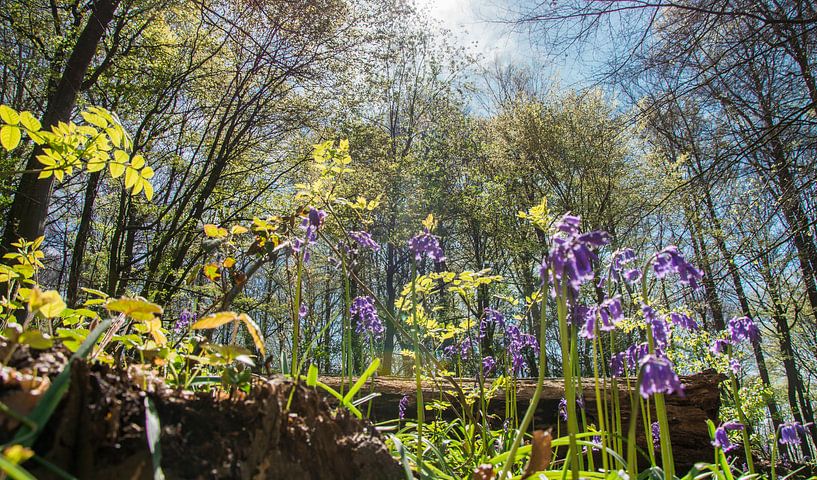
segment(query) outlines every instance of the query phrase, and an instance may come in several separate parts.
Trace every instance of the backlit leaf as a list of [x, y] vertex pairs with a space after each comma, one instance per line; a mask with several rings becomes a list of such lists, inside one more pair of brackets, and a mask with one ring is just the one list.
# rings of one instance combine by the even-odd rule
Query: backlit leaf
[[0, 143], [5, 149], [9, 151], [15, 149], [19, 145], [21, 138], [21, 133], [19, 127], [15, 126], [8, 125], [4, 125], [0, 130]]
[[239, 316], [234, 312], [220, 312], [208, 315], [204, 317], [192, 325], [191, 329], [210, 329], [217, 328], [228, 323], [238, 320]]
[[256, 323], [245, 313], [243, 313], [238, 316], [238, 319], [244, 323], [248, 330], [257, 348], [261, 352], [262, 356], [265, 355], [265, 346], [262, 338], [260, 329]]

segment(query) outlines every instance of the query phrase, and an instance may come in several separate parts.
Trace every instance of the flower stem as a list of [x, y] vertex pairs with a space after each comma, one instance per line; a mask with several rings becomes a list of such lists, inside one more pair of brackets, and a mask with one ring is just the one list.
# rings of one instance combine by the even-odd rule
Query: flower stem
[[545, 345], [546, 323], [545, 308], [546, 304], [547, 280], [545, 280], [541, 291], [540, 323], [539, 340], [539, 359], [537, 383], [532, 398], [513, 441], [508, 457], [498, 478], [503, 480], [507, 478], [514, 463], [515, 456], [527, 429], [533, 419], [537, 406], [543, 390], [543, 386], [545, 375], [545, 368], [546, 350]]

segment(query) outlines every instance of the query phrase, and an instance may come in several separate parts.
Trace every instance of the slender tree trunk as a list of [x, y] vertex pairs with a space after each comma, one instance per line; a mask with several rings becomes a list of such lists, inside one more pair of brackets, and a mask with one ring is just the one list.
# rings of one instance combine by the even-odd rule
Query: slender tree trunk
[[[45, 130], [61, 121], [65, 122], [69, 121], [85, 76], [101, 41], [118, 5], [119, 0], [95, 0], [92, 5], [92, 12], [72, 51], [56, 89], [49, 97], [46, 109], [41, 122]], [[47, 217], [54, 176], [43, 179], [38, 178], [37, 172], [23, 174], [12, 204], [8, 213], [1, 250], [9, 251], [10, 244], [21, 238], [32, 240], [44, 234], [45, 222]], [[26, 170], [38, 170], [41, 166], [36, 157], [42, 153], [42, 148], [36, 146], [26, 164]]]
[[722, 304], [716, 290], [712, 270], [711, 261], [701, 234], [701, 226], [700, 219], [697, 213], [694, 209], [687, 207], [685, 213], [689, 224], [693, 247], [697, 259], [703, 270], [704, 274], [702, 282], [704, 286], [706, 299], [712, 313], [715, 329], [719, 331], [725, 329], [725, 324]]
[[[735, 290], [742, 313], [748, 317], [752, 317], [749, 302], [742, 285], [740, 274], [732, 254], [725, 242], [721, 223], [714, 206], [709, 190], [704, 188], [703, 194], [704, 200], [714, 232], [713, 236], [717, 246], [725, 262]], [[756, 339], [752, 343], [753, 350], [758, 368], [760, 378], [765, 388], [771, 388], [770, 378], [760, 339]], [[775, 431], [782, 421], [774, 396], [769, 395], [766, 399], [766, 405], [771, 417]]]
[[85, 192], [83, 208], [77, 233], [72, 252], [72, 257], [67, 288], [67, 296], [69, 306], [76, 306], [81, 277], [85, 251], [91, 230], [91, 225], [93, 210], [93, 206], [97, 195], [97, 191], [100, 178], [100, 172], [93, 172], [89, 176]]
[[[802, 379], [797, 368], [793, 348], [790, 327], [782, 307], [783, 301], [776, 281], [773, 277], [767, 255], [760, 255], [760, 273], [767, 286], [772, 306], [771, 316], [775, 323], [778, 336], [779, 346], [787, 381], [787, 395], [790, 409], [795, 420], [802, 424], [815, 421], [809, 404], [806, 409], [806, 402], [802, 395], [803, 387]], [[811, 433], [812, 437], [817, 445], [817, 433], [812, 429], [808, 429]], [[804, 454], [808, 453], [804, 444]]]

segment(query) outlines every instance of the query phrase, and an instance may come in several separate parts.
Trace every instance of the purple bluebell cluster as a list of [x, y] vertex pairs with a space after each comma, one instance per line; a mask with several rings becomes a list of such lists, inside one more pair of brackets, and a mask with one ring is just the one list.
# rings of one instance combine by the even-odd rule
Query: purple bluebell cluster
[[349, 311], [353, 318], [357, 316], [358, 320], [356, 327], [356, 332], [360, 334], [365, 332], [376, 339], [380, 338], [385, 330], [382, 322], [377, 313], [373, 298], [369, 296], [358, 296], [353, 301]]
[[466, 339], [459, 343], [453, 343], [443, 348], [443, 353], [450, 358], [458, 357], [465, 361], [467, 361], [475, 350], [475, 347], [470, 339]]
[[404, 395], [399, 402], [398, 407], [398, 414], [399, 420], [403, 420], [405, 418], [407, 407], [408, 409], [409, 401], [409, 397], [406, 395]]
[[678, 274], [681, 284], [690, 286], [693, 289], [699, 289], [699, 282], [703, 277], [703, 273], [686, 260], [677, 247], [671, 245], [657, 253], [653, 262], [653, 268], [657, 277], [661, 279], [665, 278], [668, 274], [673, 273]]
[[640, 386], [640, 393], [644, 399], [658, 393], [683, 395], [683, 387], [678, 376], [673, 370], [672, 363], [666, 358], [650, 354], [641, 359], [642, 379]]
[[653, 308], [645, 303], [642, 303], [641, 308], [646, 322], [651, 329], [655, 348], [665, 349], [668, 344], [668, 330], [665, 320], [657, 314]]
[[316, 242], [318, 230], [321, 228], [327, 215], [325, 211], [310, 207], [309, 211], [301, 223], [301, 228], [305, 229], [304, 239], [296, 238], [292, 241], [292, 251], [297, 254], [303, 252], [304, 263], [308, 263], [310, 258], [310, 254], [308, 250], [308, 246]]
[[[563, 421], [567, 421], [568, 417], [567, 400], [563, 397], [560, 401], [558, 407], [559, 416]], [[584, 409], [585, 405], [582, 397], [576, 397], [576, 406], [578, 410]]]
[[545, 261], [540, 268], [540, 276], [544, 279], [545, 273], [550, 272], [550, 280], [552, 285], [566, 285], [572, 294], [570, 298], [576, 298], [581, 284], [594, 279], [592, 262], [598, 258], [592, 249], [601, 247], [609, 243], [610, 237], [606, 232], [596, 231], [583, 234], [579, 233], [580, 218], [566, 213], [556, 224], [556, 228], [565, 235], [561, 236], [552, 236], [551, 241], [551, 249]]
[[408, 243], [409, 249], [415, 256], [415, 260], [419, 262], [425, 256], [432, 259], [435, 263], [442, 263], [446, 258], [440, 245], [439, 238], [431, 233], [428, 228], [424, 228], [424, 231], [410, 239]]
[[179, 334], [186, 329], [193, 323], [196, 321], [197, 315], [191, 312], [187, 309], [184, 309], [175, 323], [173, 329], [175, 334]]
[[[624, 316], [620, 296], [613, 296], [615, 297], [606, 299], [599, 305], [584, 309], [584, 323], [580, 335], [585, 338], [591, 339], [595, 338], [596, 320], [600, 320], [599, 330], [604, 331], [611, 331], [615, 329], [617, 324], [624, 320]], [[582, 310], [573, 309], [581, 312]]]
[[668, 316], [670, 321], [675, 325], [684, 328], [688, 330], [697, 330], [698, 326], [696, 322], [688, 315], [682, 312], [671, 312]]
[[495, 371], [496, 363], [495, 359], [491, 356], [486, 356], [482, 359], [483, 375], [488, 376]]
[[531, 348], [537, 355], [539, 352], [539, 347], [538, 343], [533, 335], [521, 333], [520, 329], [515, 325], [510, 324], [506, 326], [504, 339], [507, 350], [511, 358], [512, 368], [514, 373], [518, 373], [524, 367], [524, 358], [522, 353], [525, 348]]
[[611, 376], [616, 378], [625, 376], [627, 368], [626, 362], [627, 362], [626, 356], [626, 352], [620, 352], [611, 356], [610, 365], [610, 372]]
[[713, 446], [720, 448], [725, 452], [728, 452], [738, 447], [736, 445], [732, 444], [728, 435], [728, 431], [737, 430], [742, 430], [745, 426], [739, 422], [731, 421], [723, 424], [715, 430]]
[[742, 368], [739, 362], [735, 359], [731, 359], [729, 364], [730, 368], [735, 375], [739, 374], [742, 369]]
[[656, 421], [651, 423], [651, 430], [653, 446], [655, 450], [660, 450], [660, 423]]
[[800, 434], [806, 435], [806, 430], [805, 426], [796, 421], [781, 423], [779, 434], [779, 442], [782, 444], [797, 445], [801, 444], [802, 440]]
[[610, 266], [609, 277], [613, 282], [619, 282], [623, 281], [630, 284], [634, 284], [641, 279], [642, 273], [640, 269], [634, 265], [636, 261], [636, 254], [631, 248], [624, 248], [613, 253]]
[[367, 248], [373, 250], [371, 251], [378, 252], [380, 249], [380, 245], [374, 241], [370, 233], [363, 231], [350, 231], [348, 234], [351, 239], [355, 242], [361, 247]]
[[487, 338], [489, 327], [494, 326], [504, 330], [505, 327], [505, 316], [500, 312], [491, 308], [485, 308], [484, 312], [479, 324], [479, 338], [482, 339]]
[[727, 329], [733, 345], [748, 339], [752, 342], [759, 341], [760, 337], [760, 332], [758, 326], [748, 317], [744, 316], [742, 317], [735, 317], [729, 320], [727, 327]]

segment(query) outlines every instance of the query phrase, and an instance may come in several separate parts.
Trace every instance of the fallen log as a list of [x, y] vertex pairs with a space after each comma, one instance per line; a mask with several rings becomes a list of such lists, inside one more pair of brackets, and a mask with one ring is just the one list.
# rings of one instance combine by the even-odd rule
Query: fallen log
[[[168, 388], [160, 379], [134, 367], [127, 371], [76, 361], [72, 367], [70, 388], [32, 448], [39, 456], [61, 470], [81, 479], [154, 479], [153, 460], [147, 443], [145, 398], [149, 397], [154, 404], [160, 425], [161, 466], [167, 479], [372, 479], [391, 479], [406, 478], [402, 468], [390, 455], [380, 435], [368, 421], [356, 419], [345, 409], [334, 410], [315, 390], [279, 377], [255, 381], [249, 394], [228, 395], [224, 392], [192, 393]], [[48, 387], [42, 383], [56, 376], [67, 364], [68, 353], [60, 349], [35, 353], [21, 347], [7, 366], [0, 366], [0, 400], [25, 416]], [[0, 443], [10, 440], [16, 430], [15, 420], [0, 413]], [[23, 465], [40, 479], [62, 478], [47, 467], [30, 460]]]
[[[725, 380], [723, 376], [714, 372], [707, 372], [681, 377], [685, 393], [684, 397], [673, 395], [665, 396], [674, 457], [678, 469], [687, 469], [697, 462], [711, 460], [713, 452], [706, 423], [707, 419], [717, 422], [720, 403], [719, 383]], [[416, 385], [414, 378], [378, 377], [369, 382], [358, 396], [372, 391], [380, 394], [372, 401], [371, 418], [376, 422], [397, 418], [399, 401], [406, 395], [410, 401], [405, 415], [411, 419], [416, 413], [415, 391]], [[540, 429], [551, 428], [555, 431], [566, 432], [566, 425], [558, 416], [558, 404], [564, 396], [564, 387], [562, 378], [550, 378], [545, 380], [542, 395], [534, 417], [533, 428]], [[425, 403], [441, 399], [459, 405], [454, 397], [445, 393], [451, 389], [445, 380], [423, 382], [423, 398]], [[592, 380], [583, 380], [582, 388], [587, 425], [599, 425], [595, 396], [595, 386]], [[523, 415], [529, 404], [535, 388], [535, 380], [523, 379], [517, 381], [516, 398], [518, 415]], [[496, 427], [505, 417], [505, 392], [500, 388], [488, 404], [489, 419], [493, 420]], [[630, 403], [625, 382], [619, 381], [620, 410], [625, 428], [629, 419]], [[322, 382], [336, 389], [340, 389], [342, 379], [338, 377], [321, 377]], [[638, 442], [642, 448], [647, 444], [639, 412]], [[474, 379], [457, 379], [463, 389], [467, 390], [477, 385]], [[452, 408], [438, 413], [443, 419], [451, 420], [459, 414]], [[608, 382], [604, 396], [609, 399], [613, 396]], [[428, 412], [426, 417], [432, 417], [432, 412]], [[475, 406], [472, 411], [478, 413]]]

